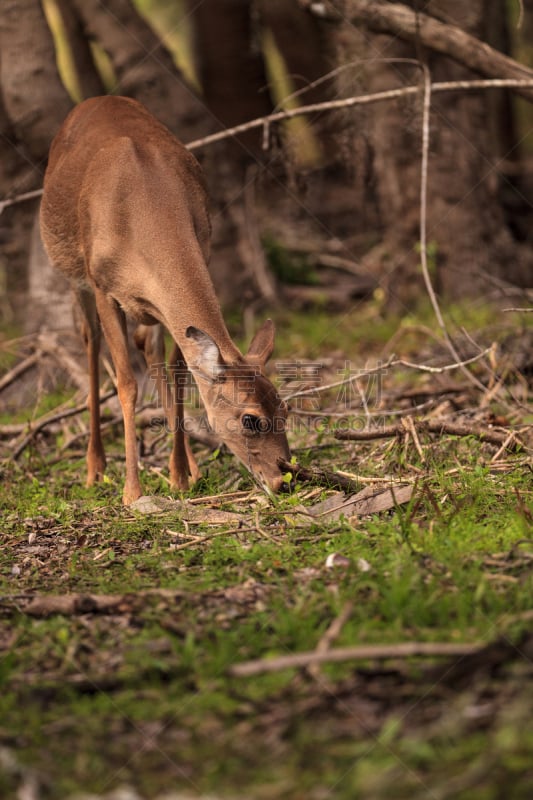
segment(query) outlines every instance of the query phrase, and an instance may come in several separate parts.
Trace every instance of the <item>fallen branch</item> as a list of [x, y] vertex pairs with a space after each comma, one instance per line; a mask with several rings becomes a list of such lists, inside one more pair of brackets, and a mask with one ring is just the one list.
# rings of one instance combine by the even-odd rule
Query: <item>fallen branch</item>
[[8, 386], [17, 378], [29, 369], [42, 358], [42, 351], [37, 351], [17, 364], [0, 379], [0, 392]]
[[281, 470], [291, 473], [294, 478], [302, 482], [306, 482], [332, 489], [340, 489], [347, 493], [352, 494], [360, 490], [360, 485], [351, 479], [332, 471], [322, 469], [315, 467], [306, 468], [297, 464], [293, 464], [283, 459], [279, 459], [278, 464]]
[[[87, 410], [88, 408], [87, 402], [74, 407], [52, 415], [47, 415], [42, 417], [34, 423], [30, 423], [31, 429], [28, 433], [16, 447], [12, 454], [11, 458], [16, 461], [38, 433], [49, 425], [67, 418], [74, 416]], [[100, 403], [103, 403], [116, 394], [116, 389], [113, 389], [100, 398]]]
[[311, 651], [264, 659], [258, 659], [233, 665], [229, 669], [229, 674], [234, 677], [249, 677], [267, 673], [278, 672], [285, 669], [308, 668], [313, 665], [348, 661], [371, 660], [404, 659], [416, 657], [461, 658], [475, 653], [485, 645], [481, 643], [467, 644], [420, 642], [406, 642], [389, 645], [374, 645], [336, 648], [323, 652]]
[[111, 614], [127, 610], [127, 596], [121, 595], [71, 594], [73, 595], [45, 595], [36, 597], [25, 607], [24, 612], [30, 616], [41, 617], [46, 617], [57, 614], [68, 616], [80, 614], [96, 613]]
[[184, 599], [204, 604], [207, 598], [216, 600], [220, 599], [237, 604], [247, 604], [268, 591], [267, 587], [262, 584], [252, 581], [222, 589], [218, 589], [204, 593], [196, 593], [178, 589], [157, 588], [133, 591], [121, 594], [107, 594], [76, 593], [61, 595], [41, 595], [23, 594], [5, 595], [0, 598], [0, 608], [34, 617], [46, 617], [54, 615], [74, 616], [80, 614], [129, 614], [145, 607], [147, 598], [163, 599], [173, 603]]
[[[441, 435], [447, 435], [463, 437], [473, 436], [484, 442], [501, 447], [505, 445], [507, 449], [515, 451], [524, 446], [513, 433], [509, 442], [509, 432], [503, 433], [496, 431], [484, 430], [474, 426], [469, 426], [446, 422], [430, 420], [416, 423], [416, 429], [421, 433], [426, 432]], [[339, 430], [334, 433], [335, 438], [342, 441], [369, 441], [384, 438], [399, 437], [405, 435], [407, 429], [402, 425], [387, 425], [378, 429], [361, 431], [353, 430]]]
[[156, 596], [175, 600], [185, 596], [181, 590], [156, 589], [134, 592], [127, 594], [114, 594], [110, 595], [89, 593], [76, 593], [61, 595], [23, 595], [3, 596], [0, 600], [0, 607], [16, 610], [33, 617], [49, 617], [57, 614], [65, 616], [74, 616], [80, 614], [111, 614], [130, 613], [134, 606], [148, 596]]

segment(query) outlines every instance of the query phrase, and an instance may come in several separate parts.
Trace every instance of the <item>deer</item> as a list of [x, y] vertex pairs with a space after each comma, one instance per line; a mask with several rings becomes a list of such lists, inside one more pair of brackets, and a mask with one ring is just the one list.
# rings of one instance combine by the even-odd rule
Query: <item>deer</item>
[[[267, 319], [256, 333], [245, 356], [240, 353], [227, 329], [208, 269], [211, 234], [206, 184], [199, 163], [180, 141], [140, 103], [127, 97], [107, 96], [85, 100], [71, 111], [51, 144], [40, 211], [41, 236], [51, 263], [69, 279], [81, 311], [81, 327], [87, 353], [89, 380], [89, 437], [87, 449], [87, 487], [102, 479], [106, 465], [100, 422], [99, 358], [102, 332], [113, 362], [124, 427], [125, 473], [123, 504], [130, 505], [143, 494], [139, 477], [135, 416], [138, 388], [130, 357], [126, 319], [131, 318], [137, 326], [133, 337], [155, 379], [167, 422], [174, 435], [169, 464], [171, 488], [184, 492], [200, 474], [184, 430], [184, 372], [191, 370], [213, 432], [245, 466], [257, 483], [268, 492], [281, 490], [284, 480], [278, 462], [291, 458], [286, 433], [287, 407], [263, 370], [274, 349], [274, 324]], [[167, 370], [165, 366], [165, 328], [174, 343]]]

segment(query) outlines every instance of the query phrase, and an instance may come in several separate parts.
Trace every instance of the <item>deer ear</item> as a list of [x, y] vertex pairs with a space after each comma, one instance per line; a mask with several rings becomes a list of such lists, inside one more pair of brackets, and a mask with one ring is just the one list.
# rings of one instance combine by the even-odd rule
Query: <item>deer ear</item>
[[219, 349], [213, 338], [206, 333], [190, 325], [186, 330], [186, 336], [194, 342], [194, 351], [193, 362], [189, 365], [194, 373], [195, 369], [200, 372], [203, 377], [211, 381], [215, 381], [221, 378], [224, 373], [225, 365]]
[[274, 341], [275, 327], [272, 319], [267, 319], [256, 333], [251, 343], [245, 358], [253, 363], [257, 363], [264, 366], [271, 356], [274, 348]]

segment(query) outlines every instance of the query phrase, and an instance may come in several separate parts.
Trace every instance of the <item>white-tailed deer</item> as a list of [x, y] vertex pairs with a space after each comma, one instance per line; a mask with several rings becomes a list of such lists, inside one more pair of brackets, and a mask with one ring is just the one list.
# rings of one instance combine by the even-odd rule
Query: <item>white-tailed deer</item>
[[[290, 457], [285, 430], [286, 407], [262, 369], [273, 351], [274, 329], [270, 319], [258, 331], [245, 358], [230, 339], [207, 268], [210, 232], [206, 195], [200, 166], [183, 145], [136, 100], [110, 96], [89, 99], [72, 110], [52, 144], [45, 180], [41, 212], [41, 234], [51, 262], [70, 278], [84, 314], [83, 332], [87, 347], [90, 379], [90, 435], [87, 452], [88, 486], [103, 476], [105, 459], [100, 430], [99, 397], [99, 353], [101, 324], [114, 364], [125, 429], [126, 476], [123, 500], [128, 505], [142, 494], [138, 471], [134, 412], [138, 390], [128, 354], [125, 314], [141, 325], [135, 338], [144, 351], [148, 366], [155, 368], [159, 392], [175, 437], [170, 460], [171, 485], [182, 490], [188, 487], [189, 476], [198, 472], [185, 438], [183, 422], [183, 369], [191, 368], [213, 429], [262, 485], [277, 491], [283, 482], [277, 460]], [[176, 345], [171, 360], [174, 387], [168, 385], [162, 333], [151, 335], [157, 322], [169, 331]]]

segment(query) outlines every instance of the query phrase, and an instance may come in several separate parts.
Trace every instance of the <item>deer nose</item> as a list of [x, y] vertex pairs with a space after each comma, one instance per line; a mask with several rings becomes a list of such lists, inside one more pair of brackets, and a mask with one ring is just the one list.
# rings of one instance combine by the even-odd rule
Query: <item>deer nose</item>
[[284, 476], [280, 473], [269, 477], [266, 480], [267, 484], [273, 492], [279, 492], [285, 485]]

